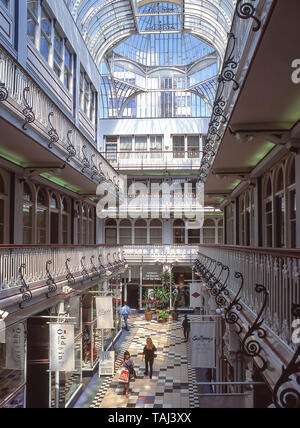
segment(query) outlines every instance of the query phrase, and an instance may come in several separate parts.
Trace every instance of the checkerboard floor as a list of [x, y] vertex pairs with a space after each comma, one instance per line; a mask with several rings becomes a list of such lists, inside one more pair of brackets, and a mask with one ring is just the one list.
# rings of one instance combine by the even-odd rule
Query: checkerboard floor
[[[171, 321], [166, 324], [161, 324], [154, 320], [148, 323], [144, 317], [136, 316], [130, 320], [131, 324], [130, 334], [119, 350], [115, 368], [116, 372], [115, 376], [107, 378], [93, 401], [91, 408], [192, 408], [197, 406], [197, 396], [193, 382], [196, 378], [194, 369], [190, 367], [188, 355], [190, 351], [189, 344], [185, 343], [181, 326], [182, 319], [176, 322]], [[118, 381], [120, 363], [125, 350], [129, 351], [134, 362], [137, 375], [136, 381], [130, 384], [129, 399], [123, 396], [123, 386]], [[153, 380], [144, 375], [145, 368], [142, 354], [147, 337], [151, 337], [158, 350], [154, 365]]]

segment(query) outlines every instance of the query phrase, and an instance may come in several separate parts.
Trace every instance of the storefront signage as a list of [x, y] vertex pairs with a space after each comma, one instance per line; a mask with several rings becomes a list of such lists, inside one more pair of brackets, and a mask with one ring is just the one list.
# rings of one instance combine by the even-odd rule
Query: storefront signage
[[25, 330], [23, 324], [19, 324], [6, 330], [6, 370], [23, 370], [24, 366], [25, 350], [25, 333], [24, 335]]
[[102, 376], [110, 376], [114, 375], [115, 359], [115, 352], [113, 351], [106, 351], [108, 352], [103, 352], [100, 354], [99, 365], [99, 377]]
[[216, 367], [216, 322], [191, 322], [191, 332], [192, 354], [192, 368], [203, 368], [212, 369]]
[[71, 372], [75, 371], [75, 344], [74, 329], [74, 325], [70, 324], [65, 324], [57, 323], [55, 324], [50, 324], [50, 371], [58, 371]]
[[99, 329], [113, 329], [114, 327], [113, 314], [113, 302], [112, 297], [97, 297], [96, 300], [97, 325], [98, 330]]
[[4, 320], [0, 320], [0, 343], [2, 343], [2, 344], [6, 342], [6, 327], [5, 322]]

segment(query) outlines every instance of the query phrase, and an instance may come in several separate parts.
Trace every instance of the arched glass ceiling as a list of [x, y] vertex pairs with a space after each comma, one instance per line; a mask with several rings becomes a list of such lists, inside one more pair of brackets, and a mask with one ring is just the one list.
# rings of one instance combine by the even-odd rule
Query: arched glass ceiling
[[[223, 58], [227, 44], [227, 34], [230, 30], [232, 20], [236, 3], [236, 0], [175, 0], [171, 2], [166, 1], [162, 2], [149, 0], [65, 0], [68, 7], [86, 42], [89, 49], [97, 64], [101, 62], [105, 52], [133, 34], [173, 32], [188, 32], [200, 38], [218, 51]], [[148, 14], [148, 18], [144, 15]]]

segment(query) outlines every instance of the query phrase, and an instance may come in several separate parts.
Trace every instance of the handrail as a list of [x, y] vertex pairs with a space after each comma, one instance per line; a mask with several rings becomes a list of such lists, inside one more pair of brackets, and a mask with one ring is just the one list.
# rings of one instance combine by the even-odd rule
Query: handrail
[[245, 252], [265, 255], [269, 255], [277, 257], [288, 257], [300, 259], [300, 249], [296, 249], [274, 248], [261, 247], [239, 246], [228, 245], [208, 244], [200, 244], [199, 247], [202, 248], [207, 248], [224, 250], [235, 251]]

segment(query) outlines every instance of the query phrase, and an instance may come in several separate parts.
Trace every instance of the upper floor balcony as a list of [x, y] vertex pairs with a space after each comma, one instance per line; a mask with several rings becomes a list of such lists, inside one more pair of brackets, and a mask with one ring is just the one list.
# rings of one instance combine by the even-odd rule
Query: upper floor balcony
[[201, 162], [202, 156], [202, 152], [198, 150], [184, 151], [144, 151], [140, 152], [136, 151], [132, 152], [105, 152], [101, 154], [119, 171], [130, 171], [138, 169], [142, 171], [161, 170], [184, 170], [184, 169], [197, 171]]
[[102, 246], [98, 245], [82, 246], [35, 246], [0, 246], [0, 310], [11, 313], [32, 305], [34, 303], [49, 300], [63, 294], [68, 294], [83, 290], [124, 272], [126, 268], [123, 250], [118, 246]]
[[180, 245], [125, 245], [123, 248], [124, 252], [124, 256], [128, 263], [150, 263], [154, 264], [158, 263], [169, 264], [193, 264], [194, 260], [196, 259], [199, 247], [195, 245], [196, 246]]

